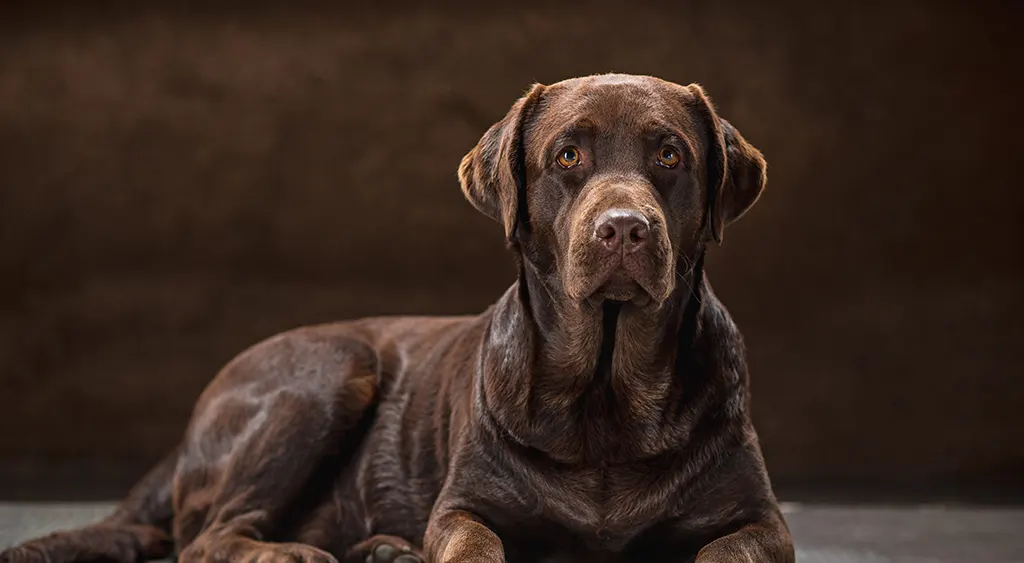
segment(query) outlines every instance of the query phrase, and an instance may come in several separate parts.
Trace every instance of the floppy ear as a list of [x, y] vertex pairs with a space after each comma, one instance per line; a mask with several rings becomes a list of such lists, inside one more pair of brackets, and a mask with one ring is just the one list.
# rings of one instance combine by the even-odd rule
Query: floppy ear
[[520, 215], [525, 215], [525, 209], [520, 209], [520, 202], [525, 200], [525, 153], [523, 145], [523, 130], [525, 124], [540, 98], [545, 86], [535, 83], [528, 92], [515, 103], [504, 118], [490, 127], [477, 144], [462, 160], [458, 170], [458, 176], [464, 195], [476, 209], [504, 225], [506, 238], [511, 241], [519, 224]]
[[701, 86], [692, 83], [688, 88], [694, 95], [694, 108], [701, 116], [708, 130], [707, 136], [709, 143], [706, 159], [708, 202], [708, 209], [705, 221], [715, 241], [721, 244], [725, 227], [741, 217], [757, 200], [765, 188], [767, 164], [760, 151], [744, 139], [742, 135], [725, 119], [718, 117], [713, 105]]

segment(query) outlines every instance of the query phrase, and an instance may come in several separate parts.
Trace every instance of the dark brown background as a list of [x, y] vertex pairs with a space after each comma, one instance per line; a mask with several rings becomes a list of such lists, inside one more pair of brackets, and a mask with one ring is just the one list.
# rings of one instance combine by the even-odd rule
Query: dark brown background
[[0, 11], [0, 472], [7, 495], [50, 494], [69, 480], [75, 493], [125, 485], [178, 439], [197, 394], [220, 366], [248, 344], [295, 325], [377, 313], [465, 313], [480, 311], [514, 279], [499, 229], [462, 200], [454, 175], [460, 157], [531, 83], [608, 70], [654, 74], [673, 81], [703, 83], [726, 116], [767, 155], [770, 186], [758, 205], [729, 231], [710, 263], [711, 279], [746, 334], [752, 370], [755, 414], [770, 469], [780, 488], [849, 485], [927, 490], [984, 485], [1006, 492], [1024, 480], [1024, 295], [1024, 207], [1020, 177], [1020, 4], [894, 1], [857, 7], [823, 2], [666, 4], [475, 5], [427, 9], [392, 1], [370, 11], [295, 2], [288, 8], [235, 2], [202, 8], [183, 3], [6, 4]]

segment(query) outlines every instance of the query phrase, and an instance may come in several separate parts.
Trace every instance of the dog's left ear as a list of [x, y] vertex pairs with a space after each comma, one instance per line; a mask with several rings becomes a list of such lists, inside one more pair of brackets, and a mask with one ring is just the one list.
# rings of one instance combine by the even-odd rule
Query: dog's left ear
[[515, 103], [504, 118], [490, 127], [477, 144], [462, 160], [458, 170], [458, 176], [464, 195], [476, 209], [504, 225], [506, 238], [510, 240], [514, 237], [524, 210], [519, 207], [525, 200], [526, 178], [523, 141], [523, 131], [546, 86], [534, 84], [529, 91]]
[[691, 84], [687, 88], [693, 95], [693, 108], [701, 117], [707, 127], [708, 149], [706, 160], [708, 203], [705, 221], [715, 241], [721, 244], [725, 227], [741, 217], [758, 199], [766, 186], [766, 162], [761, 152], [748, 142], [728, 121], [718, 116], [712, 103], [701, 86], [697, 84]]

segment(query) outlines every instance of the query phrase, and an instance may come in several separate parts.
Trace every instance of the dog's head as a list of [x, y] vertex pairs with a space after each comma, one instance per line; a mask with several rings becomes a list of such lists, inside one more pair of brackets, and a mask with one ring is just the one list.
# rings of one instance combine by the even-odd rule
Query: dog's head
[[573, 302], [608, 300], [659, 305], [672, 294], [678, 274], [685, 274], [710, 238], [721, 242], [724, 227], [741, 216], [759, 197], [765, 185], [766, 164], [760, 153], [717, 113], [700, 85], [682, 86], [651, 77], [609, 74], [572, 79], [547, 86], [535, 84], [462, 160], [458, 173], [464, 194], [477, 209], [503, 224], [508, 241], [546, 282]]

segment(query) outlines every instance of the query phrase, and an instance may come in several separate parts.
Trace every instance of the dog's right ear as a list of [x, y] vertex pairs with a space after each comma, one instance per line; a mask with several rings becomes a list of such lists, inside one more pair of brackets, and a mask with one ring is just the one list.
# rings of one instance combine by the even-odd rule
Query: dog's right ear
[[545, 87], [535, 83], [528, 92], [515, 103], [504, 118], [490, 127], [477, 144], [462, 160], [458, 170], [458, 176], [464, 195], [476, 209], [504, 225], [506, 239], [511, 240], [515, 235], [521, 215], [525, 215], [525, 191], [526, 185], [523, 139], [523, 128], [540, 99]]

